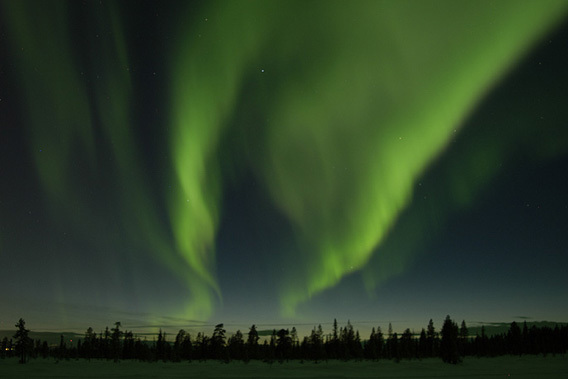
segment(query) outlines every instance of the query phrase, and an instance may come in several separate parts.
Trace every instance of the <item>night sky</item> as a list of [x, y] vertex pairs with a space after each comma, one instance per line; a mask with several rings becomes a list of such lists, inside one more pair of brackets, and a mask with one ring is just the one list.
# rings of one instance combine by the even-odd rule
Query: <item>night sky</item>
[[311, 329], [315, 324], [349, 320], [362, 331], [373, 326], [421, 329], [431, 317], [439, 327], [446, 314], [469, 323], [520, 320], [568, 321], [568, 1], [232, 1], [218, 2], [162, 1], [8, 1], [0, 1], [0, 329], [9, 329], [22, 316], [31, 330], [97, 330], [120, 320], [127, 330], [196, 330], [223, 321], [229, 331], [245, 330], [253, 323], [267, 329], [274, 325]]

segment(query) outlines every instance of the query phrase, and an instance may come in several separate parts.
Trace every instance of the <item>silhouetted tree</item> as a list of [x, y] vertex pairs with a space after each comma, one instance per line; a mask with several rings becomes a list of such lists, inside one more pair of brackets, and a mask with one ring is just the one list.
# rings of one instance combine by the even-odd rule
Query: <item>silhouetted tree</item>
[[80, 356], [89, 360], [92, 358], [98, 357], [95, 355], [96, 351], [97, 339], [96, 332], [95, 334], [90, 326], [85, 334], [80, 353]]
[[465, 356], [468, 352], [467, 345], [468, 347], [469, 337], [469, 332], [464, 319], [462, 322], [459, 331], [459, 352], [461, 356]]
[[208, 347], [209, 343], [209, 338], [202, 333], [200, 331], [197, 335], [196, 340], [196, 349], [195, 353], [196, 357], [201, 361], [206, 360], [211, 357], [209, 357]]
[[119, 361], [121, 354], [121, 341], [122, 331], [120, 330], [121, 324], [121, 322], [115, 322], [115, 326], [112, 330], [111, 337], [111, 346], [110, 352], [111, 350], [111, 355], [114, 361], [117, 362]]
[[316, 363], [324, 359], [324, 354], [325, 352], [323, 344], [323, 330], [320, 324], [317, 329], [314, 327], [309, 338], [310, 353], [310, 358]]
[[292, 345], [291, 350], [291, 357], [292, 359], [296, 359], [298, 354], [299, 345], [299, 341], [297, 331], [295, 327], [292, 327], [290, 334], [291, 342]]
[[428, 355], [429, 357], [433, 357], [437, 355], [438, 351], [438, 335], [435, 329], [432, 318], [431, 320], [430, 318], [427, 328], [426, 334], [428, 350]]
[[28, 337], [29, 330], [25, 328], [25, 322], [21, 317], [18, 322], [15, 326], [17, 330], [13, 338], [15, 339], [15, 352], [19, 359], [19, 363], [24, 364], [27, 362], [28, 355], [31, 351], [33, 347], [33, 341]]
[[173, 347], [172, 352], [172, 360], [175, 362], [180, 362], [181, 360], [182, 353], [181, 352], [182, 347], [182, 343], [186, 335], [186, 334], [185, 330], [181, 329], [180, 329], [177, 334], [175, 338]]
[[3, 358], [7, 357], [8, 356], [8, 352], [10, 352], [10, 350], [7, 337], [4, 337], [2, 340], [1, 344], [0, 357]]
[[228, 339], [228, 347], [230, 359], [236, 359], [241, 360], [244, 356], [244, 343], [243, 334], [238, 329], [235, 334]]
[[[380, 356], [380, 352], [379, 352], [382, 347], [382, 341], [379, 342], [378, 334], [381, 332], [379, 326], [379, 333], [376, 332], [375, 328], [373, 327], [368, 341], [366, 343], [364, 348], [365, 358], [374, 360], [378, 360]], [[381, 336], [382, 339], [382, 333]]]
[[151, 361], [154, 359], [152, 355], [152, 352], [149, 345], [146, 340], [142, 341], [138, 338], [137, 338], [134, 343], [134, 355], [135, 359], [137, 359], [141, 361]]
[[[221, 324], [217, 325], [211, 338], [199, 333], [194, 347], [188, 333], [180, 329], [172, 348], [166, 340], [166, 334], [161, 331], [152, 345], [135, 337], [132, 332], [120, 330], [120, 323], [116, 323], [114, 328], [98, 335], [94, 333], [92, 328], [87, 329], [84, 340], [76, 341], [76, 348], [61, 334], [59, 346], [50, 349], [46, 341], [30, 341], [25, 361], [40, 356], [46, 357], [51, 356], [58, 359], [85, 358], [126, 359], [176, 361], [193, 357], [203, 360], [212, 358], [225, 360], [236, 359], [247, 361], [255, 346], [259, 350], [255, 357], [269, 363], [286, 359], [310, 359], [318, 362], [333, 355], [334, 332], [324, 336], [321, 324], [314, 328], [309, 336], [304, 337], [301, 344], [297, 345], [297, 332], [294, 327], [290, 333], [287, 329], [274, 330], [269, 342], [265, 340], [263, 346], [258, 346], [258, 333], [254, 325], [250, 328], [246, 344], [240, 331], [231, 336], [225, 345], [225, 331]], [[435, 348], [444, 362], [458, 363], [463, 355], [496, 356], [507, 354], [565, 354], [568, 349], [568, 325], [559, 325], [538, 327], [534, 325], [529, 328], [525, 322], [521, 330], [517, 323], [512, 323], [507, 333], [486, 335], [483, 325], [479, 336], [470, 341], [466, 324], [463, 320], [460, 328], [447, 316], [441, 331], [442, 341], [438, 340], [431, 319], [427, 331], [422, 328], [419, 339], [415, 339], [409, 328], [399, 337], [389, 326], [389, 337], [385, 343], [380, 327], [372, 330], [369, 339], [361, 343], [359, 332], [354, 330], [350, 322], [338, 331], [338, 351], [336, 359], [376, 359], [381, 356], [398, 361], [402, 358], [426, 357], [431, 349], [433, 339]], [[15, 345], [6, 337], [0, 343], [0, 357], [17, 355], [21, 360], [20, 339], [17, 333]], [[222, 347], [221, 357], [215, 345], [220, 343]]]
[[106, 327], [104, 333], [101, 337], [99, 343], [101, 355], [101, 357], [106, 359], [110, 359], [111, 355], [110, 348], [110, 335], [111, 335], [110, 331], [108, 327]]
[[400, 357], [403, 358], [410, 359], [414, 357], [415, 356], [414, 349], [414, 344], [413, 337], [412, 333], [408, 327], [403, 333], [400, 339], [400, 344], [399, 342], [400, 350]]
[[357, 358], [359, 354], [360, 342], [356, 342], [356, 335], [352, 325], [348, 319], [346, 327], [341, 329], [340, 337], [340, 341], [341, 345], [340, 354], [343, 359], [350, 359]]
[[440, 355], [444, 363], [458, 364], [461, 360], [458, 350], [458, 327], [456, 323], [452, 321], [449, 315], [445, 319], [441, 332]]
[[132, 331], [125, 331], [122, 333], [123, 337], [123, 344], [122, 351], [121, 355], [123, 359], [133, 359], [135, 354], [135, 340], [134, 335]]
[[176, 336], [173, 348], [172, 355], [172, 359], [177, 362], [184, 360], [191, 360], [191, 351], [192, 349], [190, 335], [185, 330], [181, 329]]
[[58, 359], [62, 360], [63, 359], [67, 358], [67, 348], [63, 333], [60, 336], [60, 342], [58, 352]]
[[512, 322], [510, 326], [509, 330], [507, 334], [506, 340], [508, 347], [508, 354], [521, 355], [523, 350], [521, 329], [516, 322]]
[[216, 324], [211, 341], [211, 347], [214, 360], [215, 359], [219, 359], [224, 361], [228, 361], [228, 355], [226, 354], [225, 343], [226, 338], [225, 336], [226, 330], [223, 328], [223, 324]]
[[259, 346], [258, 347], [259, 336], [255, 325], [253, 324], [249, 330], [246, 345], [247, 354], [247, 358], [252, 359], [256, 359], [258, 358], [258, 354]]
[[420, 358], [427, 357], [428, 355], [428, 345], [427, 341], [426, 332], [424, 328], [422, 328], [419, 338], [418, 345], [418, 357]]
[[276, 330], [274, 329], [270, 338], [270, 342], [268, 345], [265, 340], [265, 342], [263, 345], [263, 350], [264, 362], [269, 363], [271, 366], [274, 362], [276, 353]]
[[530, 349], [531, 350], [529, 333], [526, 320], [523, 324], [522, 338], [522, 342], [523, 346], [522, 351], [523, 354], [527, 354], [530, 353]]
[[488, 354], [488, 338], [485, 331], [485, 327], [486, 326], [482, 325], [481, 330], [481, 336], [477, 335], [475, 342], [478, 357], [479, 356], [487, 356]]
[[357, 329], [355, 332], [355, 337], [352, 349], [352, 355], [356, 360], [360, 360], [364, 358], [364, 353], [362, 344], [359, 331]]
[[327, 354], [329, 358], [334, 359], [338, 359], [340, 356], [340, 343], [337, 320], [334, 317], [331, 339], [328, 344]]
[[164, 361], [164, 362], [168, 360], [168, 350], [169, 345], [166, 341], [166, 332], [162, 333], [162, 332], [161, 328], [159, 331], [158, 338], [155, 345], [155, 354], [156, 360], [160, 360]]
[[276, 357], [281, 363], [285, 360], [289, 360], [292, 348], [292, 340], [288, 329], [281, 329], [277, 332], [276, 349]]

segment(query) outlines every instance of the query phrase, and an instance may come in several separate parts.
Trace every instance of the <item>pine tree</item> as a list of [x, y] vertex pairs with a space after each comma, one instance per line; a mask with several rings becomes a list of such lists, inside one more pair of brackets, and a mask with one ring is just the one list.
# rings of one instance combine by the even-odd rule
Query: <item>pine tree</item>
[[84, 341], [82, 345], [82, 357], [85, 358], [89, 360], [93, 357], [95, 357], [95, 352], [97, 340], [96, 333], [94, 333], [93, 328], [89, 327], [86, 332], [85, 334]]
[[360, 334], [358, 330], [356, 330], [355, 335], [353, 346], [353, 350], [352, 354], [355, 359], [359, 360], [363, 358], [363, 351], [361, 341]]
[[426, 333], [428, 348], [428, 355], [429, 357], [433, 357], [437, 355], [438, 345], [438, 338], [432, 319], [430, 319], [428, 324]]
[[161, 360], [165, 362], [167, 360], [166, 349], [166, 333], [162, 333], [162, 332], [161, 328], [159, 331], [158, 338], [157, 340], [155, 349], [156, 353], [156, 360]]
[[371, 333], [369, 337], [369, 339], [366, 343], [364, 347], [364, 354], [366, 359], [369, 359], [376, 360], [378, 355], [377, 353], [376, 342], [376, 337], [375, 339], [376, 332], [374, 327], [372, 327]]
[[27, 363], [27, 359], [33, 345], [33, 341], [28, 337], [29, 330], [25, 328], [25, 322], [21, 317], [18, 322], [15, 326], [17, 329], [16, 333], [13, 338], [16, 340], [15, 345], [15, 350], [16, 354], [19, 358], [19, 363], [23, 364]]
[[267, 345], [265, 340], [265, 343], [263, 347], [265, 347], [264, 352], [265, 350], [265, 357], [264, 361], [270, 364], [271, 366], [274, 362], [276, 351], [275, 353], [276, 347], [276, 331], [277, 330], [273, 329], [269, 344]]
[[467, 348], [469, 339], [469, 332], [464, 319], [462, 322], [459, 331], [459, 342], [460, 352], [461, 356], [465, 356], [467, 353]]
[[329, 344], [328, 355], [330, 358], [335, 359], [339, 358], [340, 352], [339, 353], [340, 348], [340, 344], [337, 320], [334, 318], [332, 333], [331, 340]]
[[410, 359], [414, 357], [414, 345], [412, 333], [409, 328], [407, 328], [402, 335], [400, 341], [400, 354], [401, 358], [405, 358]]
[[482, 325], [481, 330], [481, 336], [479, 337], [478, 350], [478, 355], [481, 356], [487, 356], [488, 354], [488, 342], [489, 344], [488, 338], [485, 331], [485, 327], [486, 326]]
[[440, 348], [440, 355], [444, 363], [448, 363], [455, 364], [462, 362], [458, 351], [458, 327], [456, 323], [452, 321], [449, 315], [445, 319], [441, 332], [442, 338]]
[[516, 355], [522, 355], [522, 333], [520, 328], [516, 322], [512, 322], [506, 338], [508, 347], [508, 353]]
[[375, 335], [376, 344], [377, 352], [377, 359], [380, 359], [384, 354], [384, 337], [380, 326], [378, 326]]
[[244, 348], [244, 344], [243, 335], [238, 329], [235, 334], [228, 339], [228, 351], [230, 359], [239, 359], [237, 360], [243, 359]]
[[392, 335], [388, 340], [387, 342], [389, 346], [389, 354], [390, 358], [394, 359], [396, 363], [400, 362], [400, 353], [398, 336], [396, 332], [392, 334]]
[[226, 338], [225, 336], [226, 330], [222, 327], [225, 326], [221, 323], [216, 325], [211, 340], [211, 345], [213, 356], [213, 358], [222, 360], [223, 361], [228, 361], [228, 355], [226, 354], [225, 343]]
[[121, 352], [121, 341], [122, 331], [120, 330], [121, 324], [121, 322], [115, 322], [115, 326], [112, 330], [111, 339], [111, 354], [114, 361], [117, 362], [119, 361]]
[[123, 333], [123, 343], [122, 354], [121, 354], [123, 359], [133, 359], [134, 355], [135, 349], [134, 350], [135, 342], [134, 335], [132, 331], [126, 331], [124, 332]]
[[418, 352], [419, 358], [427, 357], [428, 355], [428, 346], [427, 341], [426, 332], [424, 328], [422, 328], [419, 339], [418, 346]]
[[343, 347], [344, 354], [343, 359], [351, 359], [357, 357], [357, 348], [355, 340], [355, 332], [352, 325], [348, 319], [346, 327], [342, 329], [341, 338], [340, 336], [341, 344]]
[[320, 324], [317, 329], [314, 327], [309, 338], [309, 342], [311, 353], [311, 357], [316, 363], [324, 358], [323, 339], [323, 332]]
[[529, 339], [529, 333], [526, 320], [525, 322], [524, 320], [522, 335], [522, 342], [523, 346], [522, 351], [523, 354], [529, 353], [531, 347]]
[[181, 359], [191, 361], [193, 352], [193, 348], [191, 340], [191, 337], [189, 333], [186, 333], [184, 338], [181, 344]]
[[181, 361], [183, 356], [183, 344], [186, 338], [187, 334], [185, 330], [181, 329], [180, 329], [177, 334], [174, 342], [173, 351], [173, 360], [177, 362]]
[[104, 333], [104, 334], [101, 338], [99, 344], [101, 347], [101, 354], [103, 358], [108, 359], [110, 358], [110, 347], [109, 349], [110, 343], [110, 335], [111, 335], [108, 327], [106, 327]]
[[281, 364], [284, 360], [288, 360], [290, 358], [290, 354], [292, 346], [292, 341], [288, 329], [281, 329], [277, 332], [276, 349], [276, 356]]
[[297, 331], [295, 327], [292, 327], [290, 334], [291, 341], [292, 345], [291, 358], [294, 359], [296, 358], [297, 352], [299, 345], [299, 341]]
[[255, 325], [253, 324], [250, 329], [248, 335], [246, 345], [247, 354], [247, 358], [252, 359], [257, 359], [258, 357], [258, 353], [259, 345], [258, 347], [259, 336]]
[[58, 357], [60, 360], [66, 358], [67, 356], [67, 348], [63, 333], [60, 336], [60, 341], [58, 353]]

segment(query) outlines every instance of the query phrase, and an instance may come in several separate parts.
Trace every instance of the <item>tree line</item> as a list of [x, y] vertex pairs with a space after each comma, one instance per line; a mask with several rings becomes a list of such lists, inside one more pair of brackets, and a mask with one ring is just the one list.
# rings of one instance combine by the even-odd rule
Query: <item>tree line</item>
[[368, 338], [363, 340], [349, 321], [341, 328], [335, 319], [330, 333], [325, 335], [321, 325], [314, 327], [310, 334], [300, 340], [295, 327], [288, 329], [273, 330], [272, 335], [262, 341], [256, 326], [252, 325], [246, 335], [239, 330], [228, 338], [223, 324], [216, 325], [211, 336], [199, 332], [194, 338], [182, 328], [172, 340], [165, 332], [160, 331], [152, 341], [138, 337], [131, 331], [123, 330], [120, 322], [116, 322], [113, 328], [97, 334], [89, 327], [84, 336], [73, 346], [68, 346], [62, 334], [58, 345], [50, 345], [45, 341], [31, 339], [24, 320], [20, 319], [16, 325], [17, 330], [12, 339], [4, 338], [1, 342], [0, 358], [18, 357], [20, 363], [25, 363], [31, 358], [78, 359], [130, 360], [171, 362], [217, 360], [222, 362], [260, 360], [270, 363], [292, 360], [319, 362], [329, 360], [374, 360], [389, 359], [397, 361], [404, 359], [441, 358], [446, 363], [458, 364], [465, 356], [492, 357], [503, 355], [546, 354], [565, 354], [568, 348], [568, 325], [558, 325], [553, 328], [533, 326], [529, 328], [525, 322], [522, 328], [514, 321], [506, 333], [487, 336], [483, 326], [480, 335], [471, 336], [464, 320], [459, 327], [448, 315], [438, 333], [432, 320], [417, 335], [407, 328], [401, 335], [393, 331], [390, 323], [386, 336], [380, 327], [373, 328]]

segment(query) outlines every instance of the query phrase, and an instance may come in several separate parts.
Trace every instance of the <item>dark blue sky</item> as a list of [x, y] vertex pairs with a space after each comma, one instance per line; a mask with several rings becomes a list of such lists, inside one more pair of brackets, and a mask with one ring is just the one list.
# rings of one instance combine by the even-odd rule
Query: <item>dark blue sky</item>
[[[61, 2], [50, 9], [2, 1], [0, 21], [0, 276], [0, 329], [9, 328], [21, 316], [33, 330], [102, 328], [120, 319], [126, 329], [146, 330], [149, 326], [193, 330], [223, 321], [231, 331], [252, 325], [298, 325], [300, 331], [338, 319], [365, 330], [373, 326], [420, 329], [432, 318], [439, 325], [446, 314], [469, 323], [528, 319], [567, 321], [568, 213], [568, 73], [568, 25], [549, 13], [532, 17], [530, 6], [504, 20], [498, 16], [511, 4], [484, 13], [484, 3], [473, 14], [444, 2], [429, 5], [362, 2], [347, 10], [344, 3], [315, 2], [304, 9], [300, 3], [210, 2], [87, 2]], [[523, 41], [505, 38], [517, 21], [534, 25]], [[414, 19], [422, 6], [427, 12], [423, 18], [440, 29], [426, 29]], [[501, 56], [501, 42], [520, 46]], [[396, 144], [418, 138], [414, 149]], [[442, 128], [442, 123], [454, 116], [462, 120]], [[351, 17], [361, 17], [358, 27], [349, 26]], [[294, 16], [302, 8], [306, 16]]]

